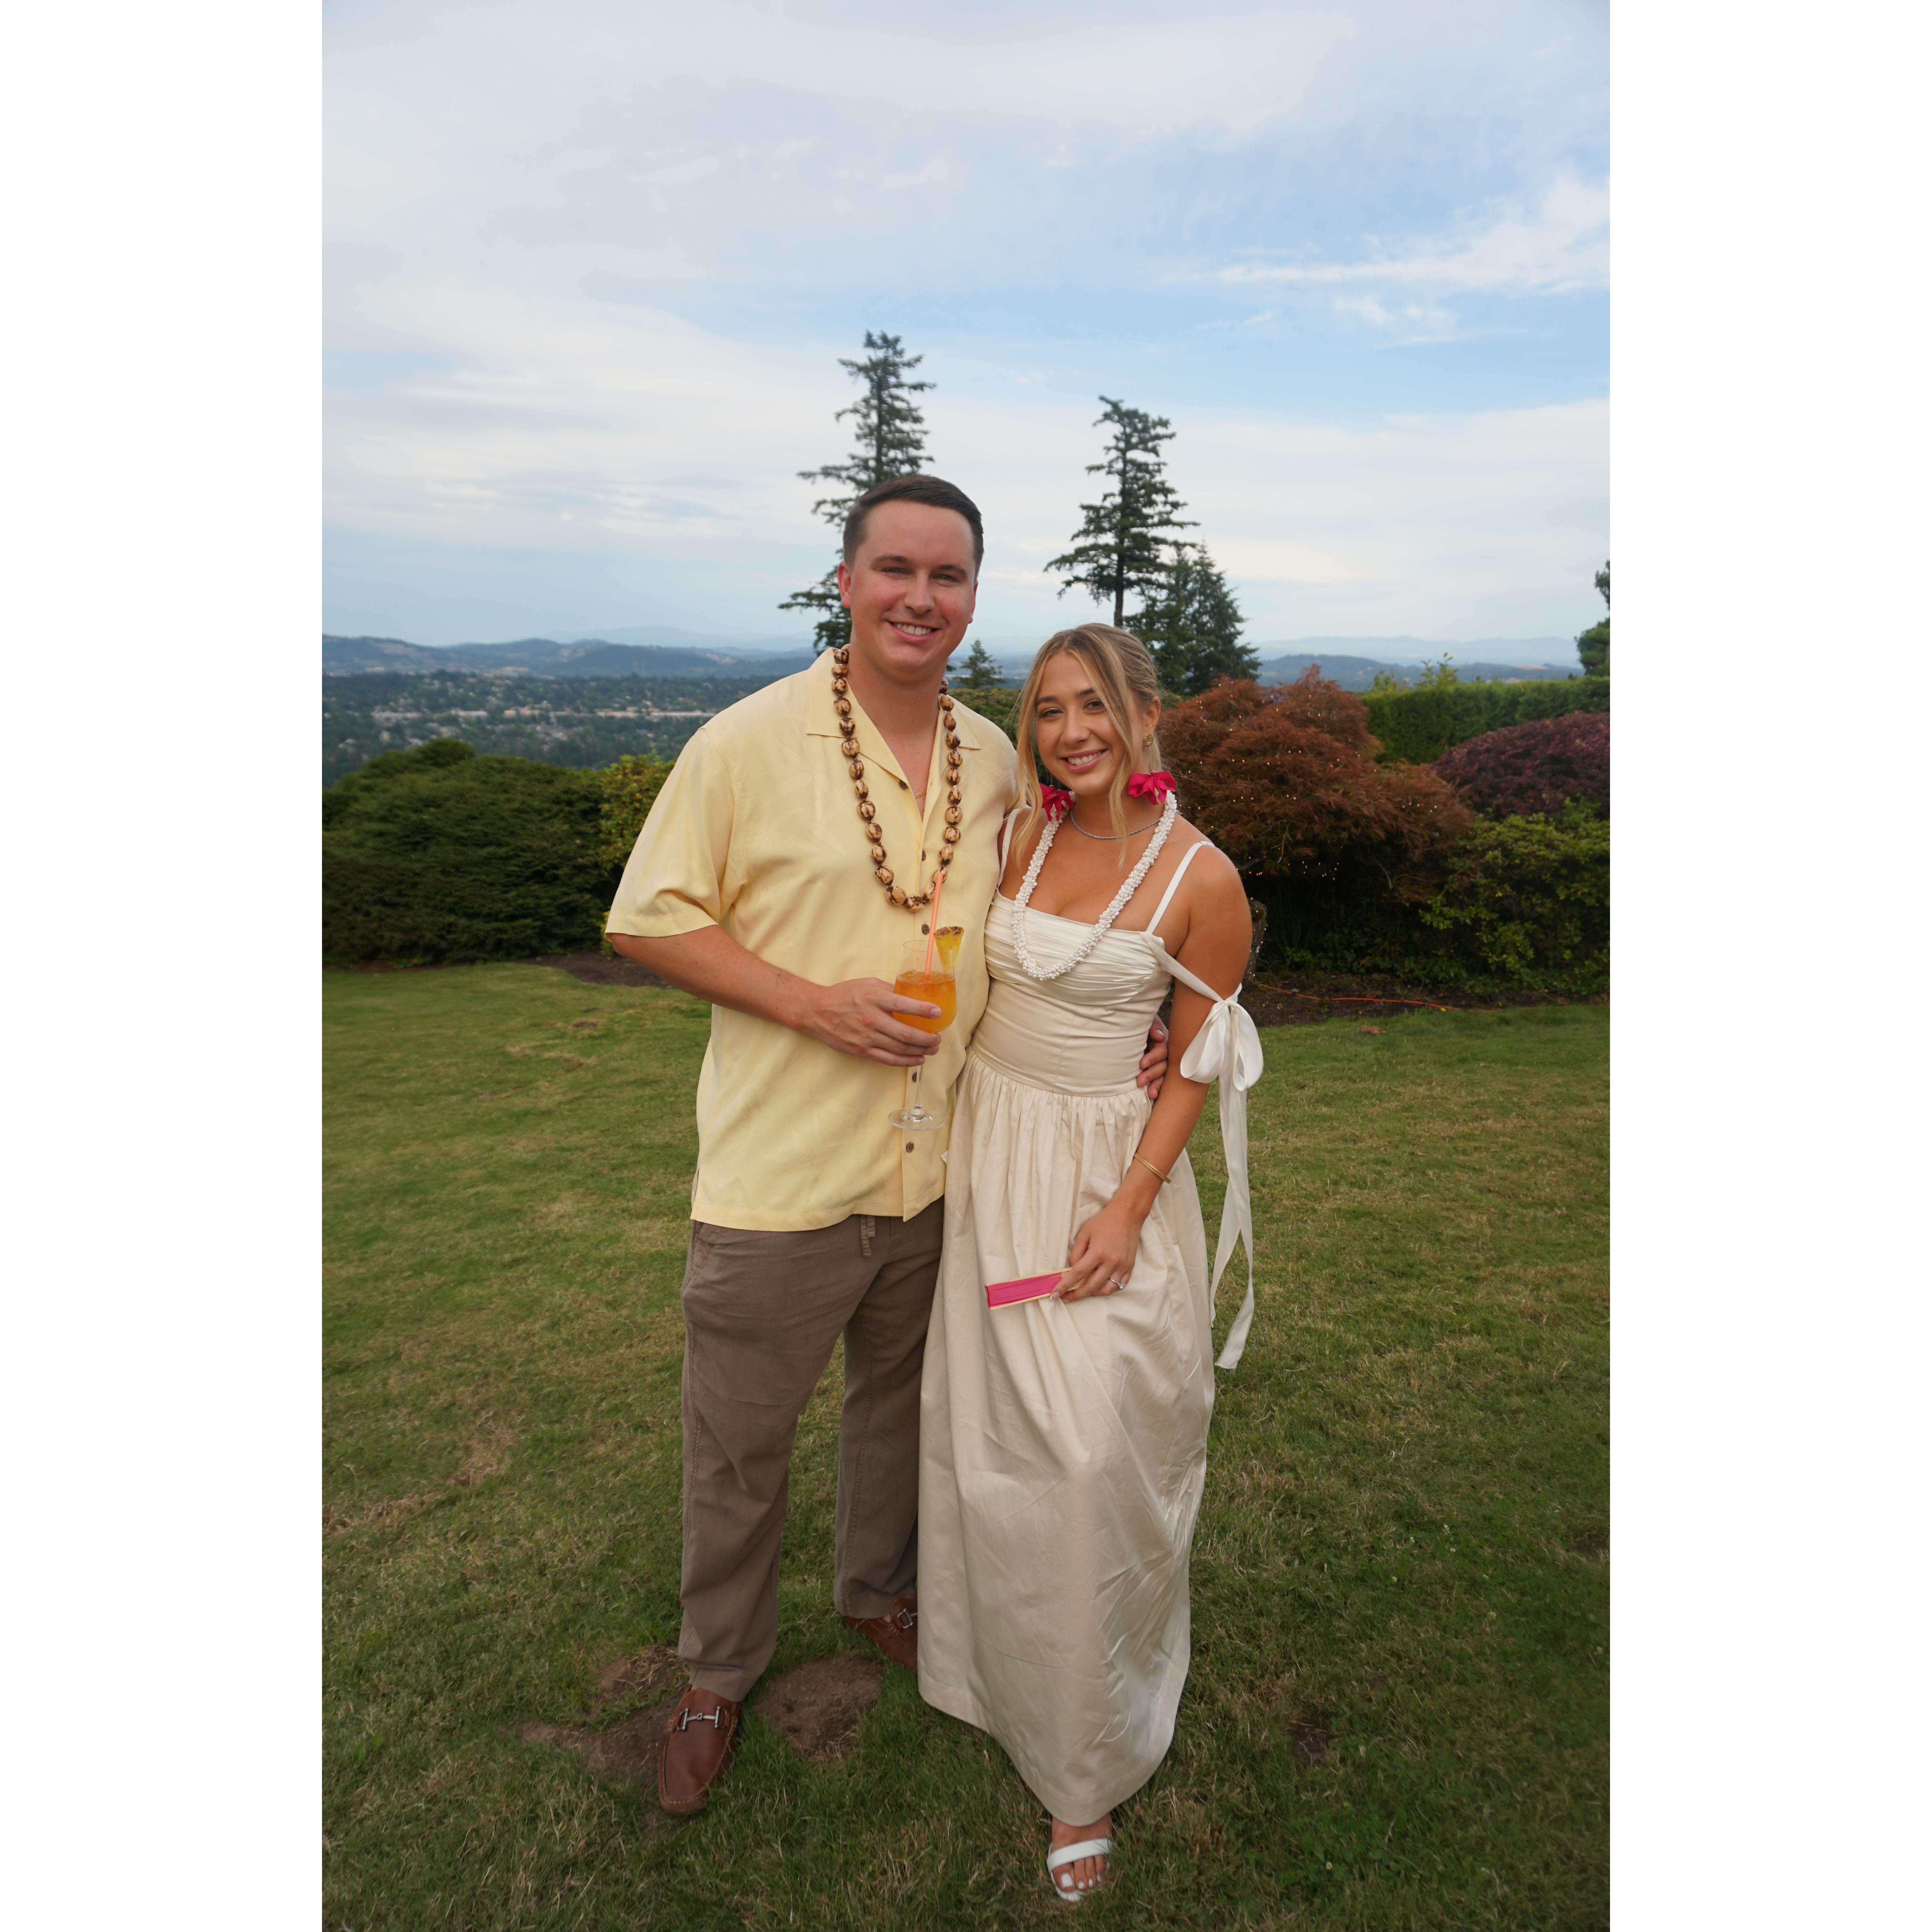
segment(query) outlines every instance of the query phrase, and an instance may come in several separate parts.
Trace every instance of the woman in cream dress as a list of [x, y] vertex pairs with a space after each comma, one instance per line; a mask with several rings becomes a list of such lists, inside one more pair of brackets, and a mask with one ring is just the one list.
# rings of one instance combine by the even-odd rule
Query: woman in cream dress
[[[1086, 626], [1050, 639], [1034, 663], [1016, 720], [1023, 802], [1002, 834], [1005, 871], [986, 933], [992, 992], [958, 1088], [950, 1143], [945, 1246], [925, 1360], [921, 1426], [919, 1681], [926, 1700], [994, 1736], [1052, 1815], [1048, 1870], [1060, 1897], [1077, 1902], [1104, 1874], [1112, 1808], [1143, 1785], [1168, 1747], [1190, 1658], [1188, 1569], [1214, 1396], [1211, 1287], [1202, 1214], [1184, 1145], [1216, 1078], [1230, 1179], [1214, 1280], [1241, 1234], [1250, 1248], [1250, 1288], [1220, 1360], [1238, 1360], [1253, 1311], [1243, 1094], [1261, 1070], [1252, 1023], [1234, 1002], [1251, 938], [1245, 893], [1232, 865], [1178, 814], [1154, 736], [1160, 710], [1154, 664], [1138, 640], [1106, 626]], [[1135, 1082], [1148, 1023], [1172, 986], [1172, 1076], [1152, 1107]], [[989, 1310], [986, 1285], [1060, 1270], [1052, 1296]], [[1042, 791], [1034, 776], [1036, 753], [1055, 782]]]

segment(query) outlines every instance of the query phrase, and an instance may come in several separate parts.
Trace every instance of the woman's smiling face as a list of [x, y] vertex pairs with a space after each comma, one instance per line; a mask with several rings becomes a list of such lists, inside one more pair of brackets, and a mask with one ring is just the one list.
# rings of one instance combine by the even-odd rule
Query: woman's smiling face
[[1143, 716], [1132, 742], [1124, 743], [1094, 684], [1091, 672], [1081, 656], [1072, 650], [1061, 650], [1050, 660], [1042, 673], [1034, 710], [1034, 735], [1040, 757], [1055, 782], [1078, 797], [1106, 796], [1118, 771], [1134, 771], [1139, 746], [1154, 730], [1160, 710], [1157, 704]]

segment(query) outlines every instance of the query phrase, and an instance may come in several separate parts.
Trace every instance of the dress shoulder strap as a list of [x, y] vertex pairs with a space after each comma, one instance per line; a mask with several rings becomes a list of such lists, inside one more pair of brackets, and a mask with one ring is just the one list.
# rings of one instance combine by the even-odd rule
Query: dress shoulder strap
[[1196, 854], [1213, 842], [1204, 837], [1187, 848], [1169, 880], [1167, 887], [1146, 930], [1150, 936], [1157, 936], [1157, 930], [1184, 876]]

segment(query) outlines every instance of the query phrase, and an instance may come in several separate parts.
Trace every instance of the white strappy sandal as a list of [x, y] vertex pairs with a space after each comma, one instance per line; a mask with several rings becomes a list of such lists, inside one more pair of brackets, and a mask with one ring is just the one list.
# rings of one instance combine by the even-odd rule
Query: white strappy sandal
[[1064, 1902], [1077, 1904], [1106, 1882], [1103, 1876], [1082, 1888], [1064, 1868], [1087, 1857], [1110, 1857], [1113, 1850], [1113, 1841], [1107, 1837], [1079, 1841], [1049, 1852], [1046, 1859], [1046, 1868], [1056, 1894]]

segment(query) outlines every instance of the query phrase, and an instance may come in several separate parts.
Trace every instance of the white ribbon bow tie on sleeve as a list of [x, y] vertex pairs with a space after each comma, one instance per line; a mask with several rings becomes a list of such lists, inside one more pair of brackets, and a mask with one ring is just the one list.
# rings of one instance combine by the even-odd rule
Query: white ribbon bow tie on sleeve
[[1205, 1022], [1184, 1057], [1180, 1070], [1183, 1077], [1198, 1082], [1219, 1082], [1219, 1108], [1227, 1173], [1227, 1186], [1210, 1285], [1211, 1299], [1239, 1236], [1246, 1252], [1249, 1280], [1243, 1304], [1229, 1330], [1216, 1366], [1232, 1370], [1240, 1358], [1254, 1316], [1253, 1240], [1247, 1161], [1246, 1093], [1264, 1071], [1262, 1049], [1252, 1016], [1238, 1003], [1240, 988], [1223, 998], [1171, 960], [1177, 976], [1214, 1003]]

